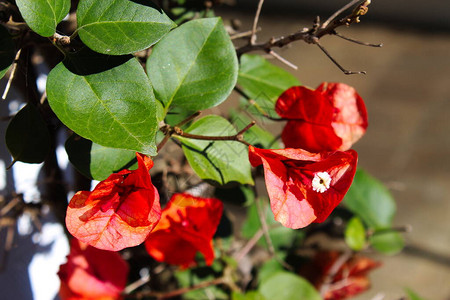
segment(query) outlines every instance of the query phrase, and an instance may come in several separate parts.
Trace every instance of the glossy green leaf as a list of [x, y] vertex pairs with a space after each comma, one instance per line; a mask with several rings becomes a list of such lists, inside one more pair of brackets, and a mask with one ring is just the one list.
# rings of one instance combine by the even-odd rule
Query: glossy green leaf
[[313, 300], [322, 300], [319, 294], [313, 286], [308, 281], [301, 277], [289, 272], [278, 272], [261, 282], [259, 287], [259, 291], [265, 298], [270, 299], [290, 299]]
[[147, 62], [147, 72], [153, 84], [157, 99], [163, 102], [167, 112], [171, 105], [195, 111], [213, 107], [224, 101], [231, 92], [237, 80], [238, 64], [235, 50], [220, 18], [210, 18], [193, 20], [182, 25], [165, 36], [154, 48]]
[[388, 255], [393, 255], [399, 253], [404, 247], [404, 239], [402, 235], [397, 232], [375, 232], [375, 234], [371, 236], [369, 240], [373, 248], [382, 253]]
[[10, 35], [5, 27], [1, 26], [0, 27], [0, 79], [4, 76], [13, 62], [16, 54], [15, 47], [14, 43]]
[[363, 249], [365, 247], [366, 243], [366, 234], [364, 226], [360, 218], [356, 217], [353, 217], [348, 223], [345, 232], [345, 240], [348, 245], [352, 250], [359, 251]]
[[110, 148], [96, 144], [91, 141], [74, 134], [65, 142], [65, 148], [69, 158], [69, 160], [79, 172], [89, 178], [101, 181], [107, 178], [111, 174], [119, 171], [125, 168], [130, 169], [136, 162], [136, 156], [134, 151], [122, 149]]
[[383, 186], [383, 184], [363, 170], [359, 169], [356, 173], [352, 184], [344, 199], [344, 202], [349, 209], [363, 220], [368, 227], [375, 228], [387, 228], [391, 226], [396, 209], [395, 202], [389, 191]]
[[[272, 116], [277, 116], [274, 110], [275, 103], [279, 96], [286, 90], [291, 87], [300, 85], [298, 79], [284, 69], [274, 65], [259, 55], [252, 55], [244, 54], [240, 60], [240, 66], [238, 80], [239, 85], [247, 96], [256, 101], [256, 105], [265, 112]], [[258, 114], [256, 110], [253, 112]]]
[[257, 291], [250, 291], [244, 294], [236, 292], [233, 292], [232, 295], [231, 300], [267, 300], [262, 294]]
[[16, 3], [24, 19], [31, 29], [40, 35], [46, 37], [52, 36], [56, 32], [56, 27], [61, 20], [69, 13], [71, 2], [70, 0], [16, 0]]
[[[244, 184], [253, 184], [253, 180], [251, 174], [251, 167], [248, 158], [248, 151], [247, 146], [236, 141], [218, 141], [191, 139], [182, 137], [176, 137], [182, 142], [185, 155], [191, 166], [200, 178], [207, 180], [214, 181], [222, 185], [232, 182], [238, 182]], [[225, 119], [221, 117], [213, 115], [209, 115], [192, 124], [185, 132], [196, 135], [213, 136], [231, 136], [237, 133], [236, 129]]]
[[[265, 214], [266, 222], [270, 228], [269, 231], [269, 235], [271, 239], [273, 245], [276, 250], [286, 249], [292, 246], [295, 240], [301, 233], [301, 231], [288, 228], [283, 226], [279, 226], [279, 222], [275, 221], [273, 213], [271, 210], [269, 205], [265, 205], [264, 210]], [[248, 239], [252, 238], [261, 227], [261, 223], [258, 212], [257, 207], [255, 202], [252, 205], [248, 207], [247, 216], [243, 225], [242, 224], [241, 232], [242, 236]], [[266, 241], [263, 237], [257, 242], [263, 246], [267, 246]]]
[[137, 59], [130, 56], [108, 56], [99, 54], [86, 50], [70, 56], [63, 62], [59, 64], [50, 72], [47, 82], [47, 95], [50, 106], [61, 121], [68, 127], [79, 135], [105, 147], [128, 149], [151, 155], [156, 155], [155, 136], [157, 127], [155, 101], [151, 84]]
[[15, 161], [21, 161], [27, 163], [40, 163], [44, 161], [50, 149], [50, 136], [45, 122], [37, 109], [34, 105], [28, 104], [17, 113], [8, 125], [5, 136], [6, 146], [13, 157]]
[[78, 32], [81, 39], [87, 46], [96, 51], [105, 54], [117, 55], [134, 53], [147, 48], [159, 41], [167, 33], [177, 25], [169, 19], [166, 14], [149, 0], [80, 0], [77, 11]]

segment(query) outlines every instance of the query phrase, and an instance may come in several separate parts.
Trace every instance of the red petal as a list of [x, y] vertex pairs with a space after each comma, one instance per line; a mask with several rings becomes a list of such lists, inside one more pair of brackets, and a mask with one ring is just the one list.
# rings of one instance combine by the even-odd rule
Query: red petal
[[58, 274], [61, 280], [60, 299], [121, 299], [120, 295], [126, 284], [129, 269], [127, 263], [122, 259], [118, 253], [101, 250], [85, 245], [82, 246], [78, 240], [74, 239], [71, 242], [71, 250], [68, 256], [66, 264], [60, 266]]
[[[264, 168], [266, 185], [275, 219], [285, 226], [294, 229], [305, 227], [312, 222], [323, 222], [343, 198], [351, 184], [356, 170], [357, 156], [356, 152], [352, 150], [344, 152], [339, 151], [316, 154], [299, 149], [265, 150], [249, 146], [249, 158], [252, 165], [256, 166], [262, 164]], [[314, 190], [312, 185], [313, 177], [319, 172], [327, 172], [331, 179], [329, 188], [322, 193]]]
[[347, 150], [358, 140], [363, 136], [368, 126], [368, 118], [366, 108], [362, 98], [359, 95], [354, 88], [342, 83], [323, 83], [316, 89], [323, 92], [324, 97], [330, 99], [337, 112], [334, 115], [332, 126], [337, 136], [342, 139], [342, 145], [338, 150]]
[[198, 250], [203, 254], [208, 265], [212, 264], [214, 257], [214, 253], [212, 245], [212, 240], [222, 215], [223, 205], [220, 200], [213, 198], [202, 198], [196, 197], [186, 194], [175, 194], [162, 212], [161, 220], [155, 229], [150, 235], [145, 243], [148, 253], [157, 260], [186, 267], [191, 266], [195, 264], [195, 255]]
[[100, 249], [116, 251], [142, 243], [160, 219], [161, 214], [157, 189], [152, 185], [148, 167], [152, 166], [151, 159], [147, 157], [137, 153], [138, 169], [134, 171], [125, 170], [110, 176], [105, 180], [99, 183], [93, 192], [77, 192], [70, 202], [67, 210], [66, 223], [69, 232], [81, 241]]

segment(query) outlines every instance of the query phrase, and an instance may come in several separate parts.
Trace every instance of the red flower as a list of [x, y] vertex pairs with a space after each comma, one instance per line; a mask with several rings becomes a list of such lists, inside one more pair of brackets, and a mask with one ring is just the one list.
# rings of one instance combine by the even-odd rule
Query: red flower
[[322, 83], [315, 91], [302, 86], [295, 86], [285, 91], [279, 98], [276, 104], [276, 111], [283, 118], [289, 120], [286, 125], [282, 133], [282, 139], [286, 147], [293, 148], [300, 148], [312, 152], [330, 151], [339, 150], [344, 151], [350, 149], [352, 145], [365, 133], [368, 124], [366, 107], [362, 99], [353, 88], [345, 84], [339, 83]]
[[66, 226], [70, 233], [81, 241], [100, 249], [116, 251], [143, 243], [160, 218], [161, 212], [159, 201], [159, 195], [156, 189], [152, 184], [149, 172], [154, 162], [147, 156], [137, 153], [138, 169], [133, 171], [125, 170], [112, 174], [105, 180], [99, 183], [92, 192], [82, 191], [76, 193], [71, 200], [67, 209]]
[[185, 268], [195, 265], [195, 256], [198, 250], [203, 254], [207, 264], [211, 265], [214, 259], [214, 254], [212, 240], [222, 215], [223, 205], [220, 200], [213, 198], [201, 198], [192, 196], [188, 194], [174, 194], [170, 201], [162, 212], [161, 220], [145, 242], [145, 245], [148, 252], [154, 259], [171, 264], [180, 265]]
[[[344, 261], [339, 261], [343, 258], [342, 254], [336, 251], [323, 251], [317, 253], [313, 260], [309, 265], [305, 265], [301, 271], [300, 269], [300, 274], [303, 275], [313, 283], [318, 290], [322, 290], [324, 300], [339, 300], [349, 298], [366, 290], [370, 287], [370, 282], [367, 276], [370, 271], [380, 266], [382, 264], [366, 257], [358, 255], [354, 255], [348, 258]], [[332, 270], [337, 267], [337, 270]]]
[[127, 264], [118, 253], [97, 249], [80, 242], [76, 239], [72, 239], [70, 252], [64, 265], [61, 265], [58, 273], [61, 283], [59, 295], [62, 300], [73, 299], [121, 299], [120, 295], [126, 285], [129, 268]]
[[272, 210], [276, 220], [286, 227], [297, 229], [304, 227], [313, 222], [323, 222], [341, 201], [351, 184], [356, 170], [357, 154], [354, 150], [316, 153], [311, 153], [301, 149], [264, 150], [249, 146], [249, 159], [253, 167], [263, 164], [265, 175], [265, 179]]

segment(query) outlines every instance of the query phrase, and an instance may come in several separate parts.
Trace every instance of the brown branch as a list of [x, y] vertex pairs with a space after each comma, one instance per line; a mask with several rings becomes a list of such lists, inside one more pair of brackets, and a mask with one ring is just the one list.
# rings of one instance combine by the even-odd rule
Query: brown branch
[[259, 1], [256, 13], [254, 19], [252, 30], [249, 43], [253, 45], [256, 41], [256, 36], [257, 26], [259, 19], [259, 18], [264, 0], [259, 0]]
[[[364, 71], [357, 72], [345, 70], [328, 52], [324, 47], [319, 44], [320, 38], [326, 35], [337, 35], [336, 28], [343, 26], [347, 26], [353, 23], [359, 22], [359, 17], [367, 13], [368, 8], [366, 7], [370, 4], [370, 0], [367, 0], [356, 6], [352, 13], [342, 18], [338, 19], [337, 17], [346, 10], [360, 1], [361, 0], [354, 0], [349, 3], [334, 13], [328, 20], [321, 24], [319, 18], [316, 18], [312, 28], [305, 28], [289, 35], [277, 38], [272, 38], [266, 42], [262, 43], [252, 43], [251, 39], [248, 44], [236, 49], [238, 57], [246, 53], [256, 51], [263, 51], [270, 54], [273, 48], [281, 48], [293, 42], [301, 40], [309, 44], [316, 44], [332, 61], [337, 66], [346, 74], [365, 74]], [[355, 42], [355, 40], [345, 38], [350, 41]]]
[[9, 92], [11, 84], [15, 76], [19, 59], [21, 54], [21, 50], [20, 48], [16, 54], [14, 61], [12, 65], [11, 72], [8, 80], [3, 94], [2, 95], [2, 100], [5, 100]]

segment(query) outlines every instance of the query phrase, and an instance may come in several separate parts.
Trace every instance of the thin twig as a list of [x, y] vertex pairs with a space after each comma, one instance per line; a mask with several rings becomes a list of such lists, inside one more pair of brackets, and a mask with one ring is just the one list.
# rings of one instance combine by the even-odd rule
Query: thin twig
[[294, 69], [294, 70], [298, 70], [298, 66], [290, 62], [275, 52], [276, 51], [270, 50], [269, 53], [271, 55], [275, 58], [277, 59], [288, 66]]
[[336, 32], [335, 31], [334, 35], [348, 41], [361, 45], [372, 47], [382, 47], [383, 45], [382, 43], [378, 44], [375, 44], [364, 42], [350, 38]]
[[149, 282], [150, 280], [150, 275], [148, 275], [141, 277], [141, 278], [125, 287], [123, 294], [129, 294], [143, 285]]
[[17, 68], [17, 67], [21, 52], [21, 49], [19, 49], [18, 52], [17, 52], [12, 66], [10, 75], [7, 83], [3, 94], [2, 96], [2, 100], [5, 100], [9, 92], [12, 81], [14, 79]]
[[[230, 39], [232, 40], [236, 39], [243, 38], [250, 36], [253, 34], [253, 30], [249, 30], [247, 31], [241, 32], [230, 35]], [[261, 29], [259, 26], [256, 30], [256, 32], [259, 32]]]
[[322, 29], [326, 28], [333, 20], [346, 10], [357, 3], [361, 1], [362, 0], [353, 0], [345, 5], [330, 16], [321, 26]]
[[251, 45], [255, 44], [256, 40], [256, 36], [257, 26], [259, 19], [259, 18], [264, 0], [259, 0], [259, 1], [256, 13], [254, 19], [251, 36], [250, 37], [250, 43]]
[[322, 45], [318, 42], [316, 44], [326, 55], [342, 72], [347, 75], [356, 74], [366, 74], [366, 71], [351, 71], [344, 68], [336, 61]]
[[239, 263], [242, 258], [252, 249], [263, 235], [264, 233], [262, 229], [260, 228], [246, 244], [235, 256], [235, 260]]

